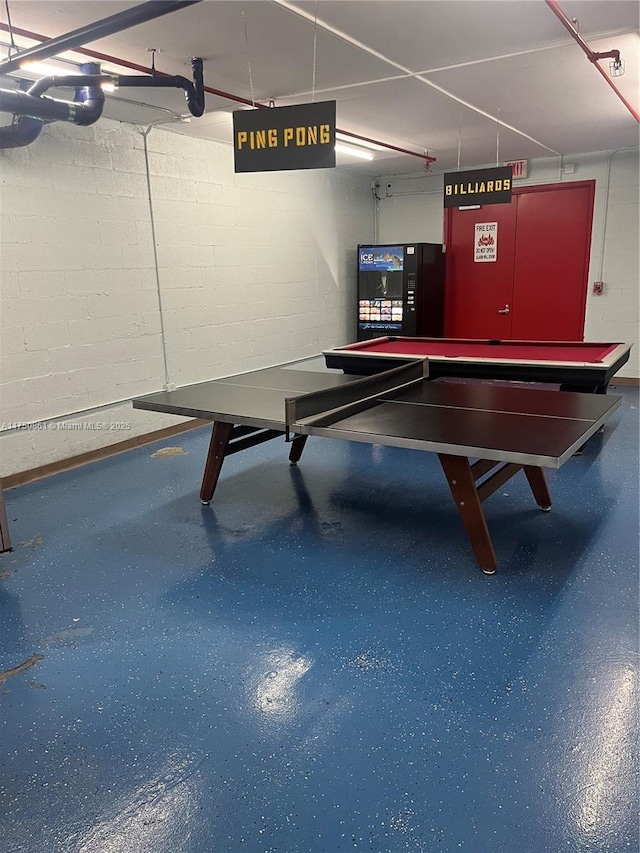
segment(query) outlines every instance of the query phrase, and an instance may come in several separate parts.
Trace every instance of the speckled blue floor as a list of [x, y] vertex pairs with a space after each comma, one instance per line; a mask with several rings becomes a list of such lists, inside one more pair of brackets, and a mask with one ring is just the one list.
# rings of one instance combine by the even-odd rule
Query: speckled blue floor
[[[549, 514], [539, 512], [522, 476], [511, 481], [485, 505], [499, 561], [499, 574], [486, 578], [476, 566], [436, 459], [430, 454], [310, 438], [298, 469], [288, 466], [284, 444], [273, 442], [227, 459], [212, 508], [202, 508], [197, 497], [209, 431], [195, 432], [6, 493], [15, 551], [0, 558], [0, 672], [43, 656], [0, 686], [0, 848], [6, 853], [298, 853], [473, 851], [477, 853], [619, 853], [638, 850], [636, 705], [638, 686], [638, 391], [625, 387], [623, 407], [583, 454], [548, 476], [555, 504]], [[181, 446], [185, 455], [152, 457], [162, 446]]]

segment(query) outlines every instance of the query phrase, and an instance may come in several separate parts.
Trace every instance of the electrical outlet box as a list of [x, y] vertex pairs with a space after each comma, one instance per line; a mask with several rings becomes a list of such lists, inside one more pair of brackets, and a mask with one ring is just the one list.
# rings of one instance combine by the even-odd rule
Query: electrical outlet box
[[604, 292], [604, 281], [594, 281], [593, 284], [593, 293], [596, 295], [602, 295]]

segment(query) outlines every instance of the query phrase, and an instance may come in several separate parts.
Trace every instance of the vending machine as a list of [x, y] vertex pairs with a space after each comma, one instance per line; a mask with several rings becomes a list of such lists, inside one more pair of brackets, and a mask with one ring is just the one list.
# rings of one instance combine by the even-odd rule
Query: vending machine
[[400, 244], [390, 243], [382, 245], [359, 245], [357, 281], [358, 291], [358, 316], [357, 337], [359, 341], [388, 335], [437, 337], [443, 335], [445, 270], [442, 244], [418, 243]]

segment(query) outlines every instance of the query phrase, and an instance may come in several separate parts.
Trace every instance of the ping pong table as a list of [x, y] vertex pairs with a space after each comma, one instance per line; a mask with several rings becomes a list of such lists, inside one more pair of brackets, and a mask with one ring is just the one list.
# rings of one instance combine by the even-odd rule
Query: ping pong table
[[604, 423], [620, 405], [621, 397], [504, 386], [486, 383], [429, 379], [429, 363], [426, 358], [365, 378], [317, 368], [318, 356], [134, 399], [134, 408], [214, 421], [200, 493], [203, 504], [212, 500], [225, 457], [279, 436], [291, 442], [289, 460], [294, 465], [300, 460], [308, 435], [419, 450], [436, 453], [479, 566], [487, 575], [496, 572], [497, 560], [481, 503], [522, 469], [539, 508], [549, 510], [552, 502], [543, 468], [559, 469]]

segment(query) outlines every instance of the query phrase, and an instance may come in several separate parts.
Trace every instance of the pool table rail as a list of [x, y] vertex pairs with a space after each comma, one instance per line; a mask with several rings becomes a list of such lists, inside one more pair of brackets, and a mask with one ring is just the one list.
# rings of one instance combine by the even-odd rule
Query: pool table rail
[[[632, 344], [596, 342], [545, 342], [403, 337], [390, 336], [356, 343], [323, 351], [327, 368], [341, 369], [346, 373], [368, 375], [424, 358], [428, 358], [430, 378], [448, 377], [529, 382], [543, 382], [557, 384], [564, 390], [582, 390], [604, 394], [612, 378], [628, 360]], [[531, 352], [538, 348], [542, 351], [546, 346], [547, 358], [531, 358]], [[527, 350], [526, 357], [513, 354], [519, 348]], [[592, 358], [575, 358], [581, 349]], [[562, 358], [562, 349], [572, 353], [572, 358]], [[447, 354], [442, 351], [448, 346], [455, 354]]]

